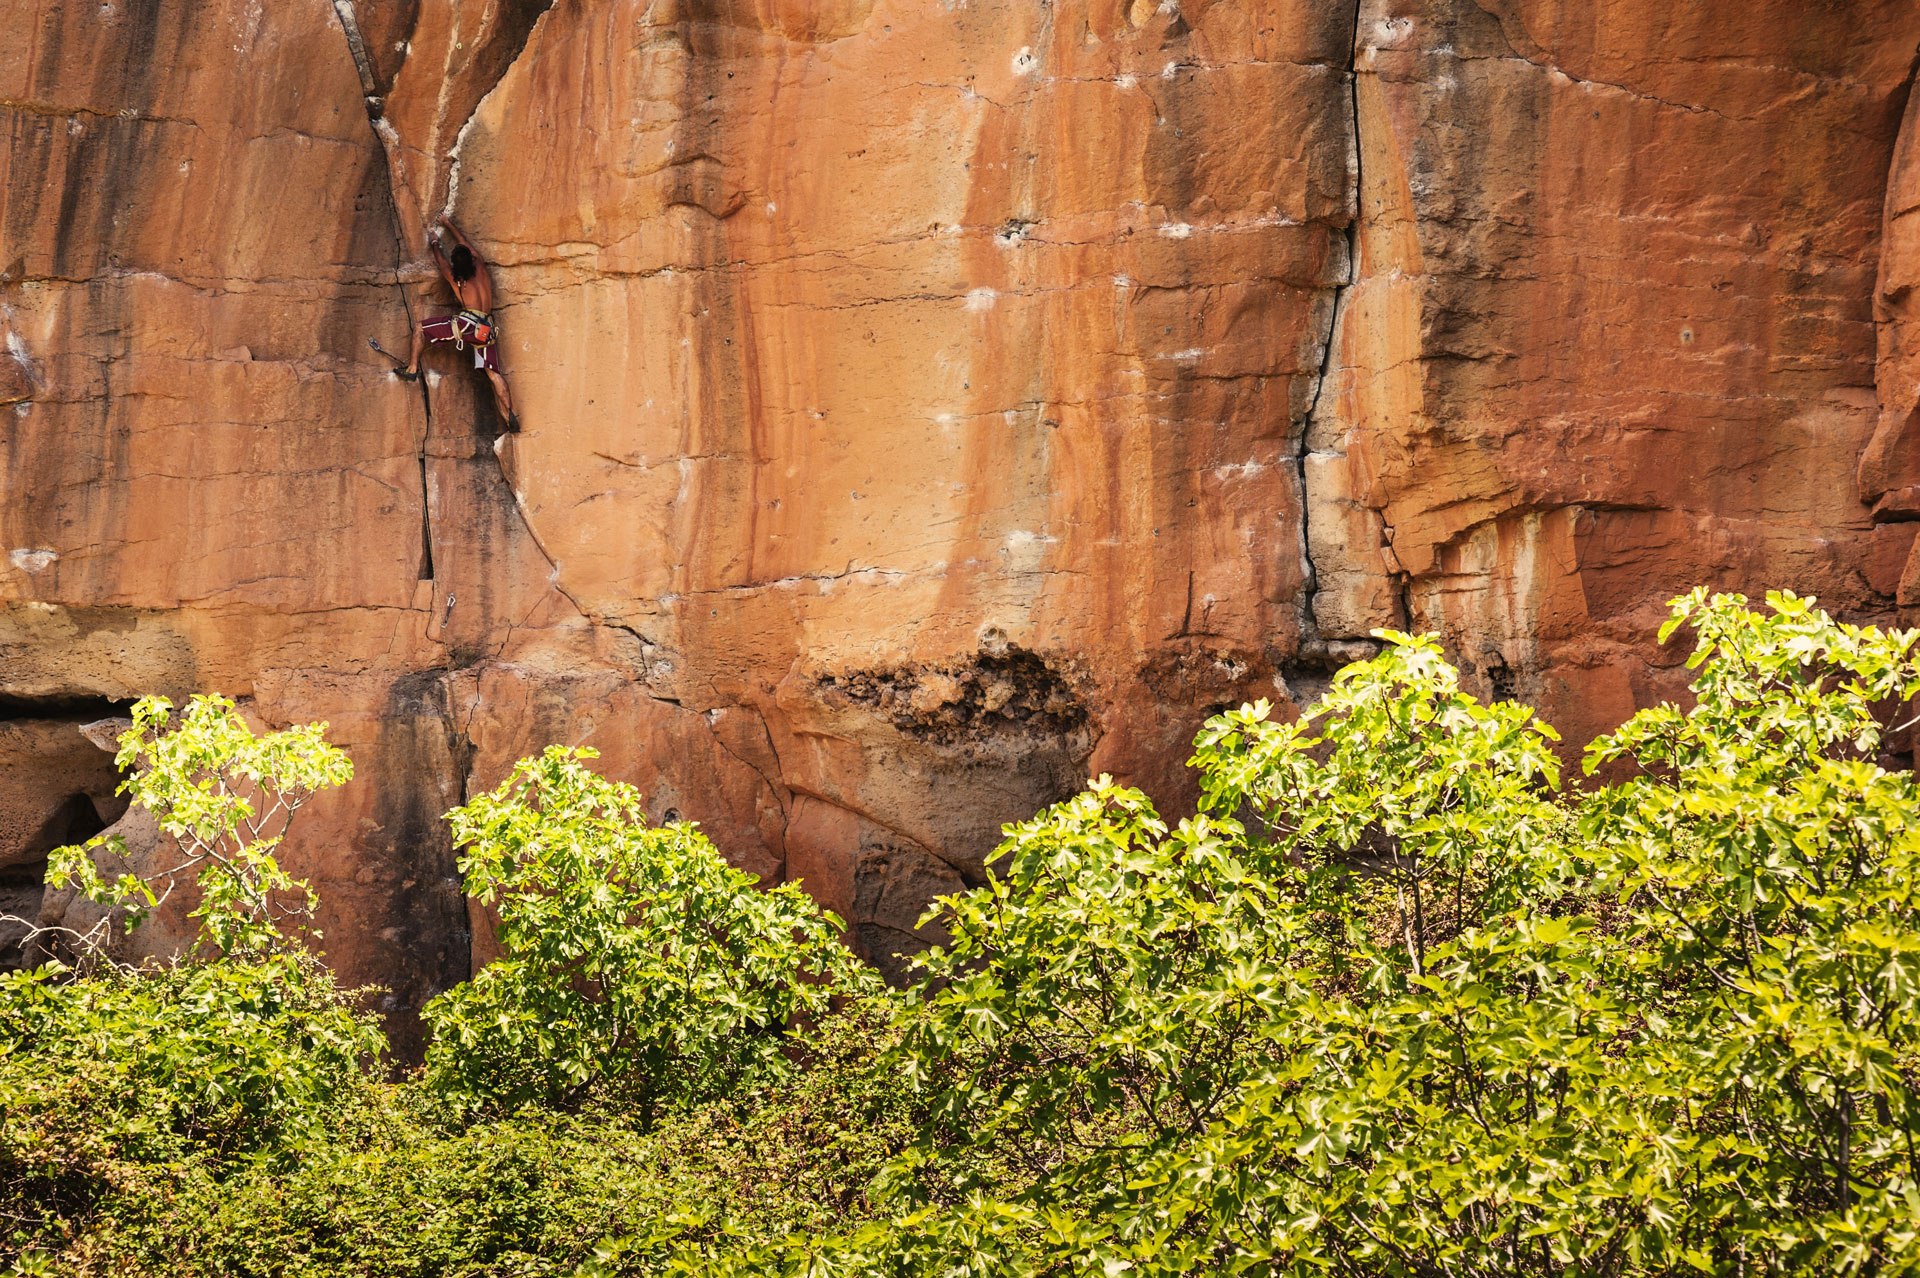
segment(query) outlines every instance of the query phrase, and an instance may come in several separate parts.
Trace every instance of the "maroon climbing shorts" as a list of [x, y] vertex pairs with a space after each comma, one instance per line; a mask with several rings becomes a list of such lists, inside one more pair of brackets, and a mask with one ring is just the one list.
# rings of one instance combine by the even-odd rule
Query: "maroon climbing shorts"
[[495, 346], [491, 333], [487, 342], [482, 344], [475, 341], [474, 323], [465, 313], [427, 318], [420, 323], [420, 331], [433, 343], [451, 343], [460, 348], [472, 348], [475, 368], [495, 372], [500, 370]]

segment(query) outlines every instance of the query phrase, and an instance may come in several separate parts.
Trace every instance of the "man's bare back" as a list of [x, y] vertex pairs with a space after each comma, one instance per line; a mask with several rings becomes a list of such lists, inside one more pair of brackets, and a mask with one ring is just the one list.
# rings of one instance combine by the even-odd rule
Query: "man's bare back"
[[437, 242], [430, 247], [443, 277], [453, 289], [463, 308], [474, 310], [484, 314], [491, 312], [493, 300], [492, 288], [485, 264], [476, 251], [473, 256], [478, 269], [470, 279], [460, 280], [453, 275], [450, 262], [443, 256]]

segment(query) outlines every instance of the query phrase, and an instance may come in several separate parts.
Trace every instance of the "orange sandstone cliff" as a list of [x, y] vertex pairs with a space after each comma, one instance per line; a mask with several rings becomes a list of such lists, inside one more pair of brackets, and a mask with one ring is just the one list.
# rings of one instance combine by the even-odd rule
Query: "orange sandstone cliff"
[[[1651, 643], [1665, 600], [1692, 584], [1808, 591], [1847, 616], [1891, 620], [1920, 602], [1920, 111], [1912, 97], [1920, 8], [1899, 0], [587, 0], [0, 0], [0, 902], [31, 898], [47, 848], [116, 819], [106, 758], [73, 729], [144, 693], [224, 692], [263, 726], [325, 718], [360, 775], [304, 814], [288, 857], [322, 892], [327, 951], [350, 983], [383, 983], [398, 1018], [489, 956], [486, 926], [461, 895], [442, 813], [544, 744], [579, 743], [762, 876], [803, 880], [888, 965], [931, 896], [977, 880], [998, 828], [1106, 770], [1180, 808], [1190, 736], [1208, 711], [1258, 697], [1298, 707], [1381, 625], [1440, 630], [1478, 692], [1529, 699], [1578, 740], [1675, 687], [1674, 656]], [[476, 375], [444, 351], [423, 387], [394, 382], [366, 338], [403, 350], [409, 323], [448, 304], [421, 255], [424, 225], [450, 211], [493, 261], [505, 362], [526, 430], [504, 438]]]

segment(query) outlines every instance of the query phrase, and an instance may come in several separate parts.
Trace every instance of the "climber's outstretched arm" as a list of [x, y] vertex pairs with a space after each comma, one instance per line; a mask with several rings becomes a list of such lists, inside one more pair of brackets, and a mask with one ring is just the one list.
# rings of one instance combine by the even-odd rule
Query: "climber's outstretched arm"
[[477, 248], [444, 213], [438, 219], [438, 225], [445, 228], [459, 244], [467, 248], [474, 258], [478, 268], [485, 269], [486, 262], [483, 256]]
[[429, 233], [427, 240], [427, 247], [434, 264], [445, 282], [458, 292], [458, 284], [453, 274], [451, 264], [441, 248], [437, 237]]

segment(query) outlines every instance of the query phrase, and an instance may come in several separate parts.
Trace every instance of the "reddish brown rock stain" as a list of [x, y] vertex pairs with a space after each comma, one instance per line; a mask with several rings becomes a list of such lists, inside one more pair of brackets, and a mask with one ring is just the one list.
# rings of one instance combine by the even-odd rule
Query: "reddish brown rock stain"
[[[996, 829], [1103, 769], [1187, 804], [1181, 765], [1203, 714], [1253, 696], [1298, 705], [1375, 625], [1440, 629], [1479, 692], [1533, 699], [1577, 741], [1675, 686], [1674, 659], [1650, 644], [1663, 599], [1693, 583], [1809, 590], [1849, 616], [1892, 618], [1920, 598], [1915, 179], [1912, 77], [1920, 14], [1891, 0], [1826, 9], [1780, 0], [1664, 5], [1495, 0], [1015, 2], [658, 0], [347, 3], [364, 69], [331, 5], [11, 0], [1, 70], [0, 335], [0, 698], [39, 723], [58, 706], [217, 689], [266, 725], [327, 718], [361, 776], [314, 806], [291, 853], [328, 901], [327, 948], [350, 982], [384, 981], [402, 1013], [492, 953], [484, 916], [466, 910], [440, 814], [546, 743], [582, 743], [757, 873], [802, 878], [872, 947], [901, 943], [919, 895], [978, 878]], [[505, 354], [527, 430], [497, 447], [472, 375], [443, 360], [425, 396], [391, 382], [363, 340], [402, 341], [410, 316], [445, 304], [415, 259], [421, 227], [448, 204], [495, 262]]]

